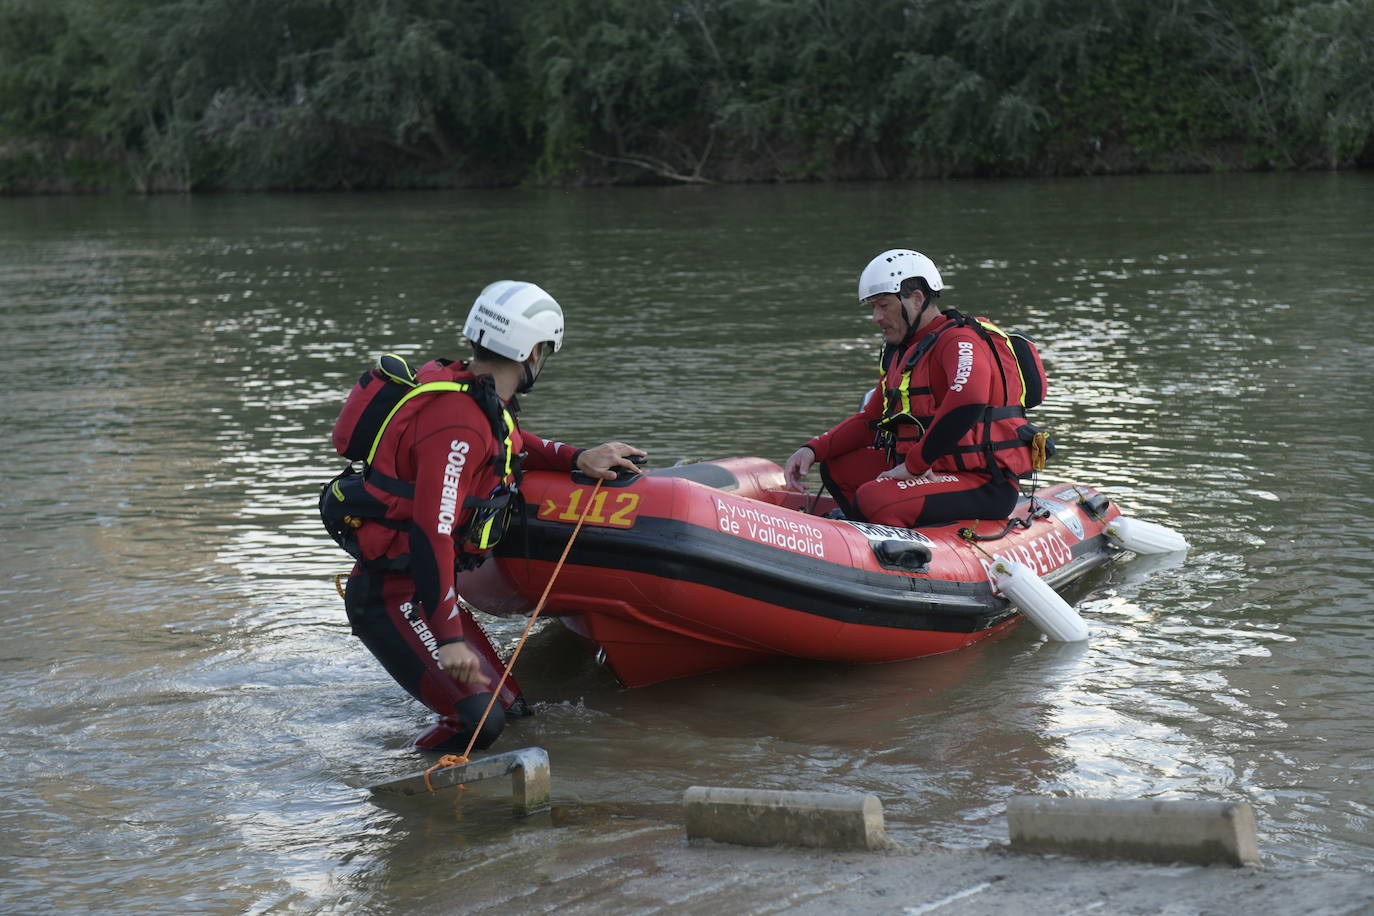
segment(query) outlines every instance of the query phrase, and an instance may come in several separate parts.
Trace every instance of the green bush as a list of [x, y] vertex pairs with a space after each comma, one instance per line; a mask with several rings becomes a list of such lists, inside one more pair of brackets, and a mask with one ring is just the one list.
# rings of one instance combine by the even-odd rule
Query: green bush
[[1374, 158], [1374, 0], [965, 0], [947, 3], [903, 0], [236, 0], [0, 0], [0, 190], [409, 187], [487, 184], [649, 181], [776, 180], [1368, 166]]

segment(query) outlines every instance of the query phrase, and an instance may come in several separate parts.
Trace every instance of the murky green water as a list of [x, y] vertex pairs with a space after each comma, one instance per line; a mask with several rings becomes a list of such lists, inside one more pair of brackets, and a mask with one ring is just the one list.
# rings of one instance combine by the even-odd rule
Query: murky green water
[[[1051, 373], [1052, 399], [1038, 411], [1063, 448], [1050, 474], [1103, 487], [1135, 514], [1180, 528], [1195, 545], [1184, 563], [1127, 562], [1100, 573], [1074, 594], [1094, 633], [1086, 647], [1048, 645], [1030, 626], [958, 655], [876, 668], [786, 663], [623, 691], [557, 625], [539, 631], [516, 672], [540, 714], [511, 726], [500, 746], [542, 745], [553, 758], [556, 802], [564, 812], [672, 805], [693, 784], [876, 792], [897, 840], [969, 846], [1004, 839], [1004, 800], [1021, 793], [1249, 799], [1259, 812], [1262, 850], [1272, 863], [1371, 868], [1374, 538], [1368, 521], [1374, 496], [1368, 425], [1374, 343], [1374, 175], [1189, 177], [1033, 182], [217, 198], [0, 200], [0, 310], [8, 339], [0, 413], [6, 430], [0, 657], [0, 907], [8, 911], [239, 912], [335, 908], [398, 911], [441, 890], [454, 858], [475, 857], [520, 829], [494, 810], [377, 806], [358, 786], [416, 768], [407, 742], [428, 720], [349, 634], [329, 577], [347, 567], [312, 515], [318, 483], [337, 467], [327, 436], [343, 390], [378, 351], [456, 355], [460, 317], [482, 284], [507, 275], [541, 282], [568, 312], [568, 342], [525, 407], [528, 428], [583, 445], [618, 436], [650, 449], [657, 467], [680, 459], [756, 453], [777, 460], [850, 409], [870, 382], [875, 335], [852, 299], [856, 272], [879, 249], [909, 244], [934, 256], [952, 288], [944, 301], [1039, 335]], [[488, 620], [508, 645], [518, 624]]]

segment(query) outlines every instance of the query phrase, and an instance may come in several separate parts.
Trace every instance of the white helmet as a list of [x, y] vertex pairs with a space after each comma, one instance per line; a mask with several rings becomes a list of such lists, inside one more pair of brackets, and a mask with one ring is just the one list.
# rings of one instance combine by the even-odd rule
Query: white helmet
[[891, 249], [873, 258], [861, 273], [858, 284], [858, 298], [861, 302], [878, 295], [888, 293], [898, 293], [903, 280], [910, 277], [921, 277], [933, 293], [942, 290], [942, 281], [939, 273], [933, 262], [924, 255], [910, 249]]
[[519, 362], [525, 361], [541, 342], [551, 342], [556, 353], [561, 347], [564, 330], [564, 321], [561, 307], [547, 292], [533, 283], [504, 280], [492, 283], [483, 289], [474, 302], [463, 329], [463, 335], [471, 342], [506, 358]]

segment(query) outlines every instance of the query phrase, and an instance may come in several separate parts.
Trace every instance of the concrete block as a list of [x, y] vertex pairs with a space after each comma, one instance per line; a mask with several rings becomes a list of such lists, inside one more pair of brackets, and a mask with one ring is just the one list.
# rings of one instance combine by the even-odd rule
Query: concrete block
[[550, 805], [551, 781], [548, 753], [542, 748], [530, 747], [491, 756], [467, 763], [430, 771], [428, 782], [424, 772], [368, 787], [373, 794], [396, 795], [421, 795], [479, 780], [511, 776], [512, 808], [514, 816], [526, 816], [548, 809]]
[[881, 802], [873, 795], [711, 787], [691, 787], [684, 793], [687, 839], [706, 839], [751, 846], [800, 846], [837, 849], [878, 849], [888, 845]]
[[1180, 800], [1048, 798], [1014, 797], [1008, 801], [1007, 815], [1012, 850], [1027, 852], [1062, 853], [1087, 858], [1116, 858], [1158, 862], [1183, 862], [1206, 864], [1254, 865], [1259, 861], [1255, 816], [1248, 802], [1219, 802]]

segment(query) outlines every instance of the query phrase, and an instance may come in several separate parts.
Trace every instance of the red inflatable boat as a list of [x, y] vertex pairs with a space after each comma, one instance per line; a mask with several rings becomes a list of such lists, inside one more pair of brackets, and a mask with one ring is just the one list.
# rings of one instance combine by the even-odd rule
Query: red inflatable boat
[[989, 570], [994, 554], [1024, 564], [1051, 587], [1062, 588], [1122, 550], [1104, 530], [1121, 512], [1092, 487], [1070, 484], [1049, 485], [1021, 504], [1010, 521], [968, 522], [911, 530], [826, 518], [834, 503], [784, 490], [782, 468], [762, 458], [737, 458], [672, 467], [604, 483], [593, 497], [594, 481], [567, 473], [531, 472], [524, 477], [527, 529], [513, 523], [494, 559], [459, 577], [459, 590], [475, 608], [501, 616], [532, 612], [584, 508], [587, 516], [543, 610], [589, 641], [621, 682], [632, 687], [780, 656], [852, 662], [886, 662], [948, 652], [974, 644], [1013, 624], [1021, 615], [993, 586]]

